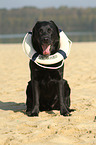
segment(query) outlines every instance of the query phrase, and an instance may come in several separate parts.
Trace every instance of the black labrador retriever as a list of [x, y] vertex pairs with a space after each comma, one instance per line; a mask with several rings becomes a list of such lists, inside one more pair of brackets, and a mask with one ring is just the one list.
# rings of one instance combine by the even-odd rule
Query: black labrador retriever
[[[31, 75], [31, 80], [32, 81], [28, 82], [27, 91], [26, 89], [27, 98], [26, 102], [27, 108], [26, 112], [28, 116], [38, 116], [40, 110], [41, 111], [60, 110], [60, 114], [64, 116], [69, 116], [72, 109], [70, 109], [70, 88], [66, 80], [63, 79], [64, 64], [61, 68], [55, 69], [46, 69], [41, 67], [37, 65], [34, 61], [30, 60], [29, 67], [30, 65]], [[56, 53], [59, 49], [59, 32], [58, 28], [54, 22], [52, 21], [40, 21], [42, 22], [37, 22], [32, 31], [32, 44], [37, 53], [43, 55], [47, 57], [48, 56]]]

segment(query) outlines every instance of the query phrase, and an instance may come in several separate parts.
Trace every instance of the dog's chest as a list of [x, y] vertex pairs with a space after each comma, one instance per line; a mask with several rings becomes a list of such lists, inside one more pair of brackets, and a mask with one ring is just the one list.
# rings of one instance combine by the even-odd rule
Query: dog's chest
[[43, 69], [45, 70], [38, 70], [34, 72], [35, 77], [41, 84], [48, 83], [46, 84], [51, 83], [55, 83], [61, 79], [61, 77], [60, 73], [56, 70], [47, 70]]
[[56, 93], [57, 95], [58, 85], [58, 80], [51, 78], [51, 76], [48, 77], [47, 75], [47, 78], [43, 79], [45, 78], [42, 78], [41, 81], [39, 81], [39, 85], [40, 97], [44, 96], [42, 97], [45, 98], [50, 98], [51, 96], [51, 99], [53, 95], [54, 97]]

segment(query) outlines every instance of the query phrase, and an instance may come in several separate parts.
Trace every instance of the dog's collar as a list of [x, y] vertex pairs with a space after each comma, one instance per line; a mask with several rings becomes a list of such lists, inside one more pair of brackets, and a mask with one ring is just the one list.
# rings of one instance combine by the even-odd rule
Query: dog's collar
[[[57, 69], [63, 66], [64, 60], [65, 59], [66, 59], [69, 54], [72, 42], [70, 41], [63, 31], [62, 31], [58, 34], [60, 34], [60, 47], [59, 51], [54, 54], [55, 55], [50, 55], [46, 57], [46, 56], [41, 55], [37, 53], [33, 47], [31, 42], [32, 32], [27, 33], [24, 38], [23, 42], [22, 46], [23, 44], [23, 49], [26, 55], [39, 66], [44, 68], [53, 69]], [[50, 65], [56, 64], [60, 63], [58, 62], [63, 62], [60, 65], [55, 67], [54, 67]]]

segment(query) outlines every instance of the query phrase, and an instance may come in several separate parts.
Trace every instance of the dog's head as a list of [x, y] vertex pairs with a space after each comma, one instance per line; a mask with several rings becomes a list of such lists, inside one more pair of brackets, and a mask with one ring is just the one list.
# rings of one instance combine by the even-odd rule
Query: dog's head
[[44, 55], [50, 55], [56, 53], [59, 49], [59, 41], [60, 37], [59, 36], [59, 32], [58, 28], [54, 22], [52, 21], [40, 21], [42, 22], [37, 22], [34, 27], [32, 31], [32, 43], [33, 47], [37, 52], [38, 53]]

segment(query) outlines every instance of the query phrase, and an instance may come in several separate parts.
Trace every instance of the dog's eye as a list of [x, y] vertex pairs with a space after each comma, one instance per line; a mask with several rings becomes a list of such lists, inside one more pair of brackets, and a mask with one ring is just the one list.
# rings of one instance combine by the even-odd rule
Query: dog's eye
[[43, 29], [40, 29], [39, 32], [41, 35], [43, 33]]
[[48, 31], [49, 34], [51, 32], [51, 28], [48, 28], [47, 32]]

